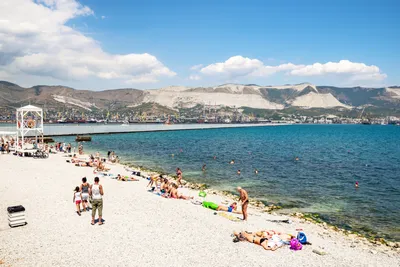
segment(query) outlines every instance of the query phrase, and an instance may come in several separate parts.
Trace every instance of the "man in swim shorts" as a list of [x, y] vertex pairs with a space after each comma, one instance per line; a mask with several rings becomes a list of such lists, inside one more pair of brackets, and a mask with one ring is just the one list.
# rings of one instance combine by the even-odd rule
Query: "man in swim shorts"
[[247, 191], [246, 191], [240, 187], [237, 187], [237, 191], [238, 191], [240, 195], [240, 199], [242, 203], [242, 208], [243, 220], [247, 221], [247, 209], [249, 202], [248, 195]]

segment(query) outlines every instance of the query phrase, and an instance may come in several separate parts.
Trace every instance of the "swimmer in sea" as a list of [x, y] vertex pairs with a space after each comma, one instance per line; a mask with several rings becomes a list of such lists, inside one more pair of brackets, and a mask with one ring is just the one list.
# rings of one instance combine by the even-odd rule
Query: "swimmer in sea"
[[255, 174], [258, 174], [258, 170], [256, 169], [254, 170]]
[[217, 157], [214, 155], [213, 159], [216, 160]]
[[202, 167], [202, 170], [203, 172], [206, 171], [206, 165], [205, 163]]
[[241, 173], [240, 169], [239, 171], [238, 169], [237, 174], [240, 175]]
[[299, 158], [297, 157], [295, 157], [295, 161], [299, 161]]
[[230, 164], [234, 164], [236, 162], [232, 159], [230, 162]]
[[355, 188], [358, 188], [359, 186], [359, 182], [357, 180], [355, 183]]

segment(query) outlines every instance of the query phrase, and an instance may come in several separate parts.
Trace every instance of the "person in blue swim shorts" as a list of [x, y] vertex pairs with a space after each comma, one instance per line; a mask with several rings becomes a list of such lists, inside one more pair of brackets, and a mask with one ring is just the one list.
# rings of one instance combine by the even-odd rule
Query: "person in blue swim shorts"
[[215, 203], [211, 202], [208, 202], [204, 201], [202, 205], [203, 205], [203, 207], [218, 211], [222, 211], [235, 213], [239, 214], [243, 213], [241, 211], [237, 211], [237, 204], [238, 203], [234, 202], [229, 206], [219, 205]]

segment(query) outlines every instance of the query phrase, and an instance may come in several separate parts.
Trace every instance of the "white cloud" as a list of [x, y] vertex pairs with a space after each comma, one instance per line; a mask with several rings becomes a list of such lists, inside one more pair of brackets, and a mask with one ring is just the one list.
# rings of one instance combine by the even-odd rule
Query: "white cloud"
[[388, 76], [385, 74], [380, 72], [380, 70], [377, 66], [371, 65], [369, 66], [363, 63], [355, 63], [348, 60], [342, 60], [338, 62], [328, 62], [324, 64], [319, 63], [315, 63], [311, 65], [304, 66], [300, 68], [295, 69], [290, 72], [291, 75], [302, 76], [315, 76], [329, 74], [350, 74], [352, 80], [363, 80], [367, 79], [378, 80], [383, 80]]
[[201, 76], [197, 75], [190, 75], [189, 78], [191, 80], [200, 80], [201, 78]]
[[195, 65], [190, 68], [190, 70], [196, 71], [197, 70], [201, 69], [203, 66], [203, 64], [197, 64], [199, 65]]
[[67, 81], [74, 80], [80, 81], [91, 78], [104, 79], [118, 79], [130, 83], [146, 83], [155, 82], [162, 77], [172, 77], [177, 74], [163, 65], [155, 56], [146, 53], [142, 54], [112, 54], [105, 52], [97, 41], [66, 25], [69, 20], [79, 16], [89, 16], [94, 14], [90, 8], [81, 4], [75, 0], [1, 0], [0, 8], [0, 79], [4, 77], [13, 77], [23, 81], [25, 77], [45, 77], [52, 79]]
[[105, 19], [107, 17], [103, 15], [102, 17], [101, 15], [101, 19]]
[[244, 77], [264, 77], [278, 73], [282, 73], [294, 76], [320, 76], [334, 74], [345, 75], [350, 80], [359, 80], [372, 81], [385, 79], [387, 75], [381, 72], [377, 66], [371, 65], [369, 66], [363, 63], [357, 63], [346, 60], [342, 60], [338, 62], [328, 62], [323, 64], [319, 63], [315, 63], [311, 65], [298, 65], [291, 63], [287, 63], [274, 66], [265, 65], [264, 63], [257, 59], [252, 59], [238, 55], [230, 58], [224, 62], [216, 63], [211, 64], [200, 69], [199, 73], [208, 76], [218, 76], [225, 79], [234, 79]]
[[205, 67], [200, 70], [201, 73], [207, 75], [225, 75], [233, 78], [235, 77], [246, 76], [254, 72], [263, 67], [263, 63], [256, 59], [252, 59], [240, 56], [233, 56], [224, 62], [220, 63], [216, 63], [209, 65]]

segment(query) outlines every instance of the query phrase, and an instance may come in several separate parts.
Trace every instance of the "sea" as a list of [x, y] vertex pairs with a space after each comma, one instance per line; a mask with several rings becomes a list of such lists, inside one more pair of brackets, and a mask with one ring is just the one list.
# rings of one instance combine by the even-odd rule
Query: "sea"
[[[287, 213], [302, 212], [341, 228], [361, 233], [370, 237], [379, 237], [400, 242], [400, 127], [389, 125], [283, 125], [277, 126], [154, 132], [146, 132], [100, 135], [92, 135], [92, 142], [84, 142], [84, 149], [89, 153], [113, 151], [120, 157], [123, 163], [141, 166], [168, 174], [174, 174], [177, 167], [182, 168], [184, 180], [206, 184], [212, 188], [235, 193], [235, 187], [240, 186], [247, 190], [251, 198], [259, 199], [267, 204], [274, 204], [283, 207], [278, 212]], [[56, 137], [56, 141], [71, 142], [75, 146], [74, 136]], [[206, 171], [201, 170], [205, 163]], [[229, 164], [233, 159], [235, 164]], [[357, 181], [360, 187], [355, 187]]]

